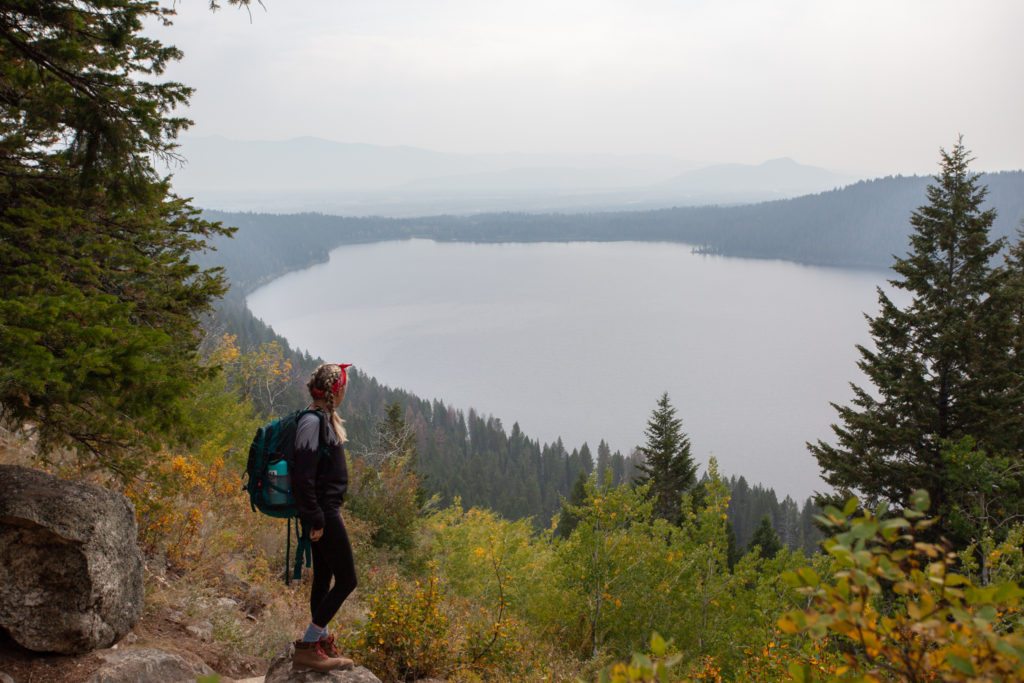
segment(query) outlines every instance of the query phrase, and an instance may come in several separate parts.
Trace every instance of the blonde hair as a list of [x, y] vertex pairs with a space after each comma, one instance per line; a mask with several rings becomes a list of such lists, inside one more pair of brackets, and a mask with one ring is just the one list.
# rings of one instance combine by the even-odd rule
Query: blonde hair
[[[307, 384], [308, 389], [314, 405], [324, 409], [331, 418], [332, 426], [336, 435], [342, 443], [347, 442], [347, 435], [343, 421], [335, 411], [343, 400], [347, 387], [347, 375], [338, 364], [322, 364], [313, 371]], [[344, 375], [346, 380], [338, 389], [336, 394], [333, 390], [334, 386]]]

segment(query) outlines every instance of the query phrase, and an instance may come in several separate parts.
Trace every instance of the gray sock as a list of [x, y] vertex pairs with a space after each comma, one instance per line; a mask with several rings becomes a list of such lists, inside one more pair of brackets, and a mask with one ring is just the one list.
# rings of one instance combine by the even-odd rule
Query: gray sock
[[301, 639], [305, 642], [316, 642], [326, 636], [326, 629], [321, 629], [312, 623], [310, 623]]

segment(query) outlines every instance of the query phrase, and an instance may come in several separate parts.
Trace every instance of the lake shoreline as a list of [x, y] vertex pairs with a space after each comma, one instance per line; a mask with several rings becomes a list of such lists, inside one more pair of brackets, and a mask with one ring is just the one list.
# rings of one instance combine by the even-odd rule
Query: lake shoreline
[[[466, 244], [417, 239], [339, 247], [331, 252], [329, 262], [276, 279], [248, 296], [249, 307], [295, 346], [322, 357], [359, 358], [362, 369], [382, 381], [422, 396], [442, 396], [447, 404], [477, 406], [547, 443], [561, 437], [566, 444], [595, 446], [600, 438], [625, 454], [641, 441], [648, 414], [661, 391], [668, 390], [694, 443], [694, 453], [702, 467], [715, 455], [724, 473], [742, 475], [800, 499], [822, 487], [803, 442], [825, 437], [834, 416], [828, 401], [843, 401], [856, 374], [854, 345], [868, 340], [862, 310], [876, 310], [875, 287], [885, 281], [882, 272], [693, 254], [691, 245], [639, 242]], [[339, 306], [331, 317], [346, 321], [325, 336], [345, 340], [336, 349], [309, 344], [323, 311], [293, 302], [277, 309], [263, 301], [269, 293], [314, 290], [318, 283], [332, 283], [339, 293]], [[617, 295], [643, 279], [676, 291], [702, 290], [709, 306], [680, 306], [669, 297], [652, 305], [668, 311], [662, 326], [638, 303], [610, 306]], [[800, 307], [827, 317], [831, 308], [840, 308], [844, 333], [791, 355], [787, 349], [794, 341], [785, 326], [809, 324]], [[785, 374], [742, 384], [740, 376], [760, 372], [755, 361], [798, 377], [830, 375], [827, 385], [813, 390], [818, 399], [795, 403]], [[728, 436], [730, 419], [762, 431], [766, 420], [788, 435], [746, 442]], [[617, 388], [614, 413], [603, 406], [589, 421], [575, 406], [579, 401], [610, 402], [596, 397], [610, 390], [591, 378], [596, 372]], [[679, 316], [695, 316], [709, 332], [707, 341], [691, 344], [683, 364], [677, 360], [688, 333]], [[736, 341], [751, 334], [751, 327], [762, 327], [763, 350], [753, 356]], [[532, 328], [552, 331], [541, 343], [522, 332]], [[821, 290], [813, 302], [785, 301]], [[753, 309], [736, 308], [742, 297], [753, 298]], [[801, 424], [787, 412], [809, 413]], [[777, 463], [760, 474], [760, 461]], [[793, 477], [778, 477], [798, 463]], [[551, 297], [560, 291], [566, 296], [559, 305]], [[476, 381], [491, 387], [489, 393], [473, 386]], [[710, 398], [716, 385], [724, 395]], [[772, 453], [757, 454], [768, 443]], [[635, 291], [625, 298], [644, 298]], [[837, 332], [834, 322], [823, 326]]]

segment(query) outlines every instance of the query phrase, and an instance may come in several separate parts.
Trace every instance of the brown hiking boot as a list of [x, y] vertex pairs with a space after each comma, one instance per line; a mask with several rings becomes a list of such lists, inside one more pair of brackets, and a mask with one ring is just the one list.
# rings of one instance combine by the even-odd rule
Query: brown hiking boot
[[347, 670], [354, 668], [354, 662], [350, 659], [341, 656], [336, 647], [334, 635], [330, 635], [318, 641], [320, 647], [329, 658], [339, 659], [343, 664], [339, 668]]
[[320, 646], [320, 642], [308, 642], [299, 640], [294, 642], [294, 652], [292, 660], [293, 668], [298, 667], [311, 669], [318, 672], [323, 673], [342, 668], [344, 664], [343, 659], [329, 657]]

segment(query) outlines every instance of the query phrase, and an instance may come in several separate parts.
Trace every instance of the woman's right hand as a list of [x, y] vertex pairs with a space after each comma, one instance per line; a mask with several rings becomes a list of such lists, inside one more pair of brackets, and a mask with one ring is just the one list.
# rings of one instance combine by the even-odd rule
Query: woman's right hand
[[324, 531], [323, 527], [319, 529], [312, 529], [310, 532], [310, 540], [314, 542], [318, 541], [322, 538]]

